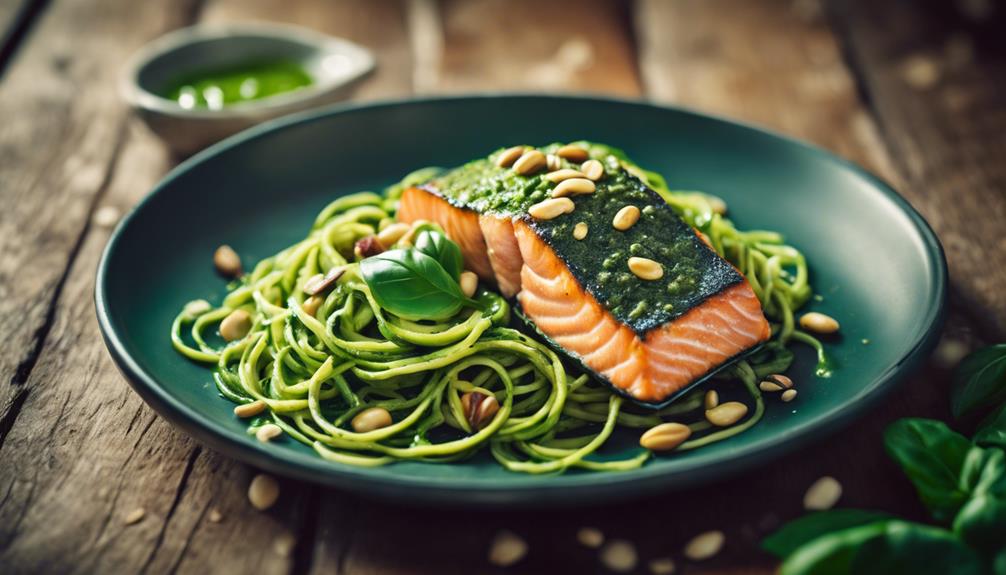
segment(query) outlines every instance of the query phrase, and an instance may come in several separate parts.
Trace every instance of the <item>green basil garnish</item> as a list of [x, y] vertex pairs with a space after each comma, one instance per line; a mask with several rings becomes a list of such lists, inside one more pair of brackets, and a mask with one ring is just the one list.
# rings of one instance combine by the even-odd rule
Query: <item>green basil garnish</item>
[[951, 430], [942, 422], [926, 419], [908, 418], [894, 422], [885, 432], [885, 447], [892, 458], [897, 462], [914, 485], [922, 501], [937, 521], [950, 521], [966, 499], [967, 495], [959, 486], [959, 480], [966, 456], [972, 445], [967, 438]]
[[762, 548], [777, 557], [784, 558], [806, 543], [822, 535], [832, 532], [882, 521], [891, 518], [887, 514], [871, 511], [855, 509], [835, 509], [812, 513], [788, 523], [767, 538], [762, 541]]
[[454, 315], [464, 306], [480, 307], [478, 303], [464, 296], [457, 282], [436, 259], [415, 249], [395, 249], [360, 261], [361, 274], [379, 305], [393, 314], [409, 320], [444, 320]]
[[1001, 449], [1006, 449], [1006, 404], [1005, 404], [984, 419], [979, 425], [973, 439], [976, 444], [986, 447], [997, 447]]
[[456, 282], [463, 270], [463, 259], [460, 247], [443, 233], [434, 229], [426, 229], [419, 233], [414, 243], [415, 249], [435, 259]]
[[996, 405], [1006, 400], [1006, 344], [999, 344], [976, 351], [965, 358], [954, 372], [954, 386], [951, 398], [951, 407], [955, 417], [961, 417], [975, 410]]

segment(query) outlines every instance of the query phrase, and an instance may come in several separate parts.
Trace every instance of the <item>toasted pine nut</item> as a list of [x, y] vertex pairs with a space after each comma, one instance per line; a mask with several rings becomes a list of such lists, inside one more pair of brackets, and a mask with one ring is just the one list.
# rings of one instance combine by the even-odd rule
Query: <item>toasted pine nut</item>
[[389, 247], [393, 245], [407, 233], [411, 227], [409, 224], [398, 222], [389, 225], [378, 233], [377, 238], [382, 245]]
[[651, 259], [639, 257], [630, 257], [628, 260], [628, 266], [630, 270], [634, 274], [641, 279], [648, 280], [656, 280], [663, 277], [663, 268], [661, 264]]
[[725, 540], [724, 532], [717, 530], [713, 530], [701, 534], [693, 538], [685, 547], [684, 553], [687, 558], [694, 561], [698, 561], [708, 559], [714, 556], [721, 550]]
[[708, 390], [704, 397], [704, 406], [706, 410], [714, 409], [719, 404], [719, 400], [718, 393], [714, 390]]
[[509, 167], [523, 154], [525, 149], [524, 146], [514, 146], [503, 151], [497, 159], [496, 164], [499, 167]]
[[804, 508], [808, 510], [815, 510], [819, 511], [829, 509], [835, 505], [841, 497], [842, 493], [842, 486], [835, 478], [828, 476], [824, 476], [817, 480], [810, 486], [805, 494], [803, 502]]
[[646, 431], [640, 438], [640, 445], [645, 448], [654, 451], [666, 451], [674, 449], [689, 438], [691, 434], [691, 430], [687, 425], [672, 422], [670, 423], [663, 423], [653, 427]]
[[283, 430], [277, 425], [271, 423], [260, 426], [256, 432], [256, 438], [261, 442], [266, 443], [283, 434]]
[[266, 410], [268, 404], [263, 400], [257, 400], [252, 402], [236, 406], [233, 411], [236, 416], [242, 418], [248, 418], [256, 416]]
[[488, 558], [490, 563], [497, 566], [504, 567], [510, 566], [520, 561], [527, 554], [528, 546], [524, 539], [509, 531], [504, 530], [497, 533], [492, 542], [489, 552]]
[[309, 315], [313, 317], [324, 302], [324, 297], [318, 295], [314, 295], [305, 300], [302, 305], [302, 309]]
[[590, 159], [584, 162], [581, 166], [581, 170], [586, 176], [588, 178], [595, 181], [599, 180], [604, 174], [604, 166], [597, 160]]
[[141, 521], [145, 516], [145, 508], [136, 508], [126, 515], [122, 522], [126, 525], [132, 525], [137, 523]]
[[672, 558], [667, 557], [663, 558], [656, 558], [651, 560], [648, 564], [650, 571], [653, 575], [671, 575], [676, 571], [676, 566]]
[[594, 193], [596, 187], [593, 181], [583, 178], [571, 178], [560, 182], [552, 192], [552, 197], [563, 197], [573, 195]]
[[579, 222], [574, 226], [573, 235], [574, 239], [579, 240], [583, 240], [587, 236], [588, 230], [588, 225], [584, 222]]
[[556, 155], [552, 154], [548, 154], [546, 157], [546, 165], [548, 170], [551, 171], [559, 170], [561, 166], [561, 162], [560, 158]]
[[568, 169], [560, 169], [549, 173], [544, 176], [546, 179], [554, 183], [558, 183], [573, 178], [585, 178], [584, 174], [577, 170], [566, 168]]
[[556, 155], [561, 158], [565, 158], [571, 162], [581, 162], [586, 161], [589, 157], [589, 152], [580, 146], [572, 145], [566, 145], [561, 147], [556, 151]]
[[839, 323], [833, 318], [824, 314], [816, 312], [810, 312], [801, 316], [799, 322], [801, 327], [807, 330], [821, 334], [829, 334], [837, 332], [840, 327]]
[[721, 404], [714, 408], [706, 411], [705, 415], [707, 420], [714, 425], [721, 427], [726, 427], [734, 424], [741, 420], [748, 412], [748, 408], [745, 404], [734, 401]]
[[796, 389], [788, 389], [781, 394], [781, 400], [785, 402], [789, 402], [796, 398], [797, 394], [798, 393]]
[[207, 301], [203, 299], [198, 299], [189, 302], [184, 306], [183, 310], [186, 315], [191, 318], [197, 317], [210, 311], [212, 308], [211, 304]]
[[236, 309], [223, 319], [219, 327], [219, 332], [222, 338], [227, 342], [238, 340], [246, 336], [252, 328], [252, 319], [250, 314], [246, 311], [241, 309]]
[[577, 531], [577, 540], [583, 545], [590, 548], [598, 548], [604, 543], [604, 534], [599, 529], [587, 527], [584, 527]]
[[561, 198], [550, 198], [529, 207], [528, 212], [533, 218], [541, 220], [549, 220], [564, 214], [574, 211], [575, 207], [574, 203], [568, 198], [565, 197]]
[[471, 297], [474, 295], [477, 288], [478, 280], [478, 276], [473, 272], [469, 271], [465, 271], [460, 274], [459, 283], [462, 291], [466, 297]]
[[611, 571], [622, 573], [626, 573], [635, 569], [638, 559], [638, 555], [635, 547], [631, 542], [624, 540], [613, 540], [602, 549], [600, 556], [601, 562]]
[[513, 169], [517, 174], [524, 175], [530, 175], [546, 167], [547, 165], [547, 160], [544, 154], [536, 150], [528, 150], [520, 156], [513, 165]]
[[793, 381], [788, 377], [781, 374], [775, 374], [767, 376], [763, 381], [759, 382], [759, 387], [762, 391], [769, 392], [776, 392], [788, 390], [793, 387]]
[[627, 205], [619, 210], [614, 217], [612, 223], [616, 230], [623, 231], [627, 230], [630, 228], [640, 219], [640, 212], [639, 208], [633, 205]]
[[351, 423], [352, 429], [358, 433], [363, 433], [390, 426], [392, 423], [392, 416], [387, 410], [381, 407], [371, 407], [359, 413], [352, 419]]
[[268, 509], [273, 506], [279, 497], [280, 491], [279, 485], [274, 477], [264, 474], [259, 474], [254, 477], [249, 485], [248, 494], [248, 498], [253, 507], [261, 511]]
[[283, 533], [274, 540], [273, 547], [277, 554], [282, 557], [289, 557], [296, 546], [296, 539], [291, 533]]
[[221, 245], [215, 252], [213, 258], [214, 264], [218, 272], [222, 275], [229, 278], [234, 278], [240, 276], [242, 272], [241, 261], [239, 255], [228, 245]]
[[219, 523], [223, 521], [223, 515], [218, 509], [214, 508], [209, 511], [208, 516], [208, 520], [212, 523]]

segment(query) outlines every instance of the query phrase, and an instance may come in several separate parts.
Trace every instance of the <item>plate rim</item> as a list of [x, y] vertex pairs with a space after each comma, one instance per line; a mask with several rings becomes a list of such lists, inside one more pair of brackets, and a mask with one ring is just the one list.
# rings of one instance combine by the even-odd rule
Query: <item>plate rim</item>
[[[496, 92], [480, 94], [398, 98], [336, 104], [267, 121], [216, 143], [187, 159], [168, 172], [117, 224], [103, 249], [96, 272], [94, 302], [99, 327], [105, 346], [132, 389], [159, 415], [218, 452], [269, 472], [391, 500], [413, 504], [562, 505], [578, 503], [589, 495], [595, 503], [638, 498], [658, 492], [682, 489], [707, 480], [722, 480], [778, 458], [814, 441], [819, 441], [864, 415], [913, 371], [938, 341], [946, 316], [948, 269], [943, 247], [927, 220], [886, 181], [855, 163], [813, 144], [758, 125], [684, 107], [656, 103], [643, 99], [584, 94], [545, 94], [514, 92]], [[496, 486], [450, 478], [376, 477], [363, 468], [339, 465], [292, 451], [279, 452], [239, 441], [237, 434], [191, 412], [132, 357], [116, 331], [106, 293], [109, 280], [109, 260], [133, 217], [177, 178], [219, 154], [271, 133], [331, 116], [412, 105], [439, 104], [493, 99], [571, 101], [601, 105], [636, 106], [736, 126], [779, 140], [836, 163], [860, 177], [895, 204], [910, 220], [928, 261], [933, 298], [911, 347], [863, 390], [812, 419], [745, 448], [743, 453], [696, 459], [672, 471], [651, 466], [624, 473], [596, 473], [550, 477], [558, 481]]]

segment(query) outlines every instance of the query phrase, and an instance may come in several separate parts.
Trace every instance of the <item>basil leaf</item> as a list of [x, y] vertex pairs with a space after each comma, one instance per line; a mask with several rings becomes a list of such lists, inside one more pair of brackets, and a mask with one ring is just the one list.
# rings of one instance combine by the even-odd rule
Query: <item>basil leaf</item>
[[986, 447], [997, 447], [1002, 449], [1006, 449], [1006, 404], [1005, 404], [981, 422], [972, 440], [977, 444]]
[[851, 569], [859, 548], [870, 540], [884, 535], [886, 522], [878, 522], [840, 530], [817, 538], [801, 546], [788, 556], [780, 568], [779, 575], [840, 575], [854, 573]]
[[897, 462], [914, 485], [920, 498], [936, 520], [949, 522], [967, 499], [967, 494], [959, 486], [959, 479], [965, 458], [972, 444], [967, 438], [951, 430], [942, 422], [927, 419], [906, 418], [897, 421], [888, 427], [885, 433], [885, 447], [891, 457]]
[[460, 247], [443, 233], [437, 230], [430, 229], [420, 232], [414, 243], [415, 249], [437, 260], [456, 282], [463, 270], [463, 259]]
[[962, 508], [955, 519], [953, 525], [954, 532], [964, 541], [976, 548], [988, 551], [994, 551], [1006, 545], [1006, 500], [987, 494], [971, 498]]
[[981, 349], [967, 356], [954, 371], [951, 405], [954, 416], [959, 418], [978, 409], [995, 405], [1006, 400], [1006, 344], [1000, 344]]
[[1003, 548], [997, 553], [992, 562], [992, 573], [995, 575], [1006, 575], [1006, 548]]
[[388, 311], [405, 319], [416, 320], [426, 319], [437, 320], [447, 319], [455, 314], [467, 303], [474, 303], [463, 295], [458, 284], [435, 259], [414, 249], [395, 249], [360, 261], [360, 272], [378, 304]]
[[941, 528], [902, 521], [890, 521], [885, 525], [882, 536], [865, 540], [856, 553], [851, 565], [850, 573], [869, 575], [873, 574], [882, 575], [942, 575], [950, 573], [957, 575], [980, 575], [984, 572], [981, 559], [975, 551], [967, 546], [951, 532]]
[[806, 543], [830, 532], [836, 531], [889, 519], [889, 515], [878, 512], [854, 509], [836, 509], [812, 513], [789, 522], [774, 533], [762, 541], [762, 548], [768, 552], [780, 558], [784, 558]]
[[969, 450], [962, 469], [960, 481], [960, 488], [969, 494], [978, 495], [991, 494], [995, 496], [1006, 498], [1006, 455], [1002, 450], [995, 448], [984, 449], [975, 445]]

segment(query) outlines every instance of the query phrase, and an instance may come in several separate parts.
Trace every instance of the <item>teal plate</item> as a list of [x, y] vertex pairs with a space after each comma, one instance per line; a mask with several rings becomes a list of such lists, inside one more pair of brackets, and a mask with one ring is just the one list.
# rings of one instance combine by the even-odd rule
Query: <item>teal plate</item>
[[[422, 503], [483, 504], [571, 504], [634, 497], [707, 481], [759, 465], [846, 424], [878, 402], [933, 348], [944, 316], [947, 271], [940, 244], [924, 220], [890, 187], [862, 170], [819, 149], [762, 130], [691, 112], [644, 103], [587, 97], [485, 96], [391, 102], [341, 107], [287, 118], [259, 126], [214, 146], [176, 167], [120, 224], [108, 244], [97, 273], [96, 302], [99, 323], [110, 352], [135, 390], [160, 414], [216, 450], [269, 471], [381, 497]], [[539, 144], [580, 139], [602, 141], [623, 149], [641, 165], [664, 174], [673, 189], [703, 190], [724, 197], [738, 226], [779, 230], [809, 258], [813, 285], [823, 298], [808, 307], [840, 319], [842, 335], [826, 343], [836, 371], [830, 379], [815, 378], [813, 354], [801, 348], [790, 374], [800, 387], [799, 399], [787, 405], [771, 398], [763, 421], [740, 436], [694, 451], [657, 457], [638, 470], [619, 473], [571, 471], [561, 475], [533, 476], [504, 471], [486, 452], [459, 464], [403, 462], [377, 468], [358, 468], [323, 461], [309, 448], [286, 438], [265, 446], [255, 440], [232, 414], [233, 405], [216, 394], [209, 370], [176, 354], [169, 341], [169, 325], [184, 303], [197, 297], [220, 302], [226, 283], [215, 275], [210, 258], [218, 244], [231, 244], [249, 265], [304, 237], [318, 211], [336, 196], [362, 190], [379, 189], [420, 166], [455, 166], [505, 144]], [[636, 434], [621, 433], [605, 453], [613, 457], [637, 452]]]

